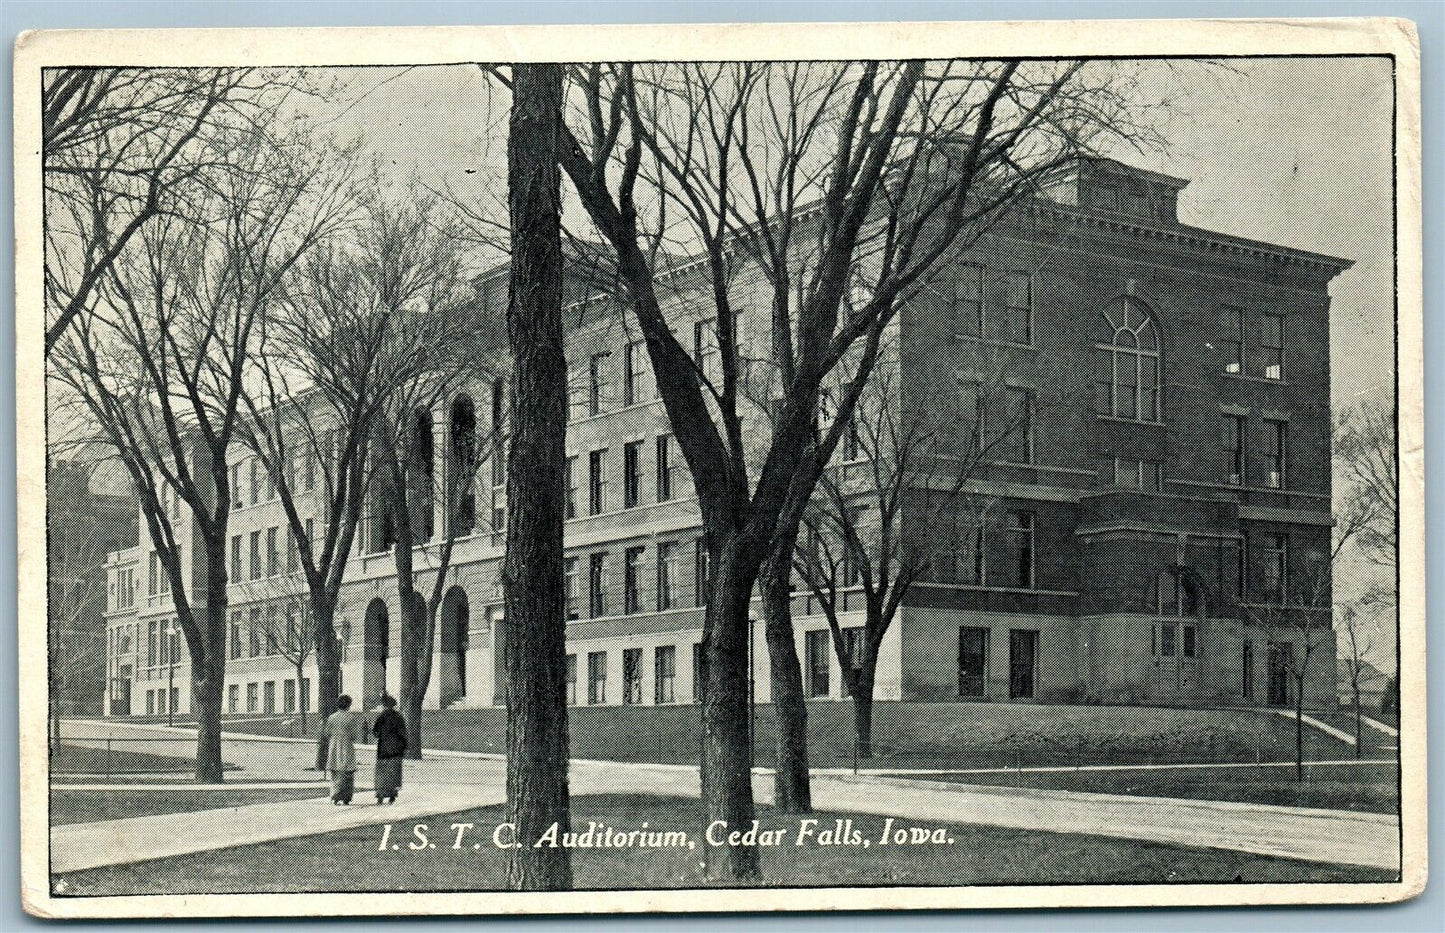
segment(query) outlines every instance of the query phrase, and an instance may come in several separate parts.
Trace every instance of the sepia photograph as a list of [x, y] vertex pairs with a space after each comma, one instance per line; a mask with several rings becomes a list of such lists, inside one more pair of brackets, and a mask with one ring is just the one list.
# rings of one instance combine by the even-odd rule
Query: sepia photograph
[[973, 25], [360, 30], [25, 33], [16, 45], [17, 357], [21, 575], [23, 862], [26, 909], [53, 917], [763, 910], [1394, 901], [1424, 887], [1424, 652], [1418, 46], [1403, 20], [1178, 23]]

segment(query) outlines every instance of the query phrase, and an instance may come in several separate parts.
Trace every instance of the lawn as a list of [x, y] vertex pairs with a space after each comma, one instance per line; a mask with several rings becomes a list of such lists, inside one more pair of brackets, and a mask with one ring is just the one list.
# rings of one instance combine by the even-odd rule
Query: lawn
[[51, 749], [50, 766], [52, 773], [120, 774], [127, 773], [170, 771], [191, 771], [194, 766], [193, 759], [127, 751], [117, 748], [91, 747], [63, 743]]
[[952, 774], [928, 775], [925, 779], [979, 785], [1025, 787], [1155, 797], [1232, 801], [1392, 814], [1398, 813], [1397, 768], [1391, 765], [1332, 766], [1305, 766], [1305, 782], [1295, 783], [1293, 767], [1180, 769], [1163, 771], [1125, 770], [1102, 772], [1028, 772], [1013, 774]]
[[251, 804], [326, 797], [327, 791], [321, 787], [265, 790], [157, 790], [85, 791], [54, 787], [50, 796], [50, 816], [52, 825], [64, 825], [121, 819], [131, 817], [238, 807]]
[[[1134, 707], [1001, 704], [884, 702], [876, 706], [874, 728], [875, 760], [864, 767], [979, 767], [1039, 764], [1134, 763], [1293, 759], [1293, 723], [1271, 712]], [[573, 707], [568, 712], [574, 758], [696, 764], [700, 731], [696, 705], [621, 707]], [[460, 709], [425, 712], [423, 746], [456, 750], [501, 753], [505, 746], [505, 714], [501, 709]], [[809, 755], [814, 766], [851, 765], [854, 734], [851, 703], [809, 704]], [[776, 721], [771, 705], [756, 707], [757, 765], [772, 765]], [[1307, 758], [1320, 760], [1353, 757], [1353, 748], [1307, 726], [1305, 734]], [[236, 721], [226, 728], [263, 734], [293, 734], [294, 728], [281, 719]]]
[[[1097, 837], [942, 824], [950, 842], [877, 849], [884, 821], [874, 816], [852, 815], [853, 827], [874, 847], [795, 845], [799, 821], [761, 807], [758, 817], [765, 829], [783, 829], [783, 844], [762, 849], [764, 884], [771, 886], [964, 885], [1022, 883], [1355, 882], [1392, 880], [1386, 871]], [[98, 868], [53, 878], [57, 894], [86, 895], [324, 891], [477, 891], [505, 889], [505, 853], [490, 844], [491, 830], [504, 816], [497, 806], [426, 819], [436, 848], [408, 849], [410, 823], [400, 827], [399, 848], [379, 851], [383, 828], [375, 826], [153, 861], [139, 865]], [[573, 850], [575, 886], [580, 889], [700, 887], [699, 851], [682, 848]], [[684, 799], [610, 795], [573, 798], [572, 825], [580, 831], [592, 820], [620, 829], [637, 828], [644, 819], [651, 830], [684, 832], [700, 838], [697, 802]], [[474, 823], [475, 842], [454, 850], [451, 823]], [[817, 813], [820, 829], [848, 815]]]

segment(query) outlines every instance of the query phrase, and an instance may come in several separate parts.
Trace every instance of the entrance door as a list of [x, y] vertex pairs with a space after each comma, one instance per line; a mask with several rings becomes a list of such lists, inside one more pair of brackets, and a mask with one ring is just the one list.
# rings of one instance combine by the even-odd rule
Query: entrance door
[[1267, 701], [1270, 706], [1288, 706], [1291, 700], [1290, 679], [1289, 671], [1293, 663], [1293, 644], [1286, 642], [1270, 642], [1268, 649], [1268, 678]]
[[1010, 699], [1029, 699], [1035, 697], [1036, 664], [1038, 641], [1038, 632], [1034, 630], [1011, 630], [1010, 635]]
[[131, 694], [131, 680], [127, 677], [112, 679], [112, 693], [110, 709], [110, 716], [130, 716]]

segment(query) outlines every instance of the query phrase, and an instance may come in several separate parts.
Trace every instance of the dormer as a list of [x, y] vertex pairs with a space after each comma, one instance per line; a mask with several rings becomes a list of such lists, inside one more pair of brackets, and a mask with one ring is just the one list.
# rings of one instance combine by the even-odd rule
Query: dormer
[[1081, 163], [1076, 177], [1078, 206], [1104, 213], [1156, 223], [1177, 223], [1177, 193], [1188, 184], [1187, 180], [1130, 166], [1110, 159], [1096, 159]]

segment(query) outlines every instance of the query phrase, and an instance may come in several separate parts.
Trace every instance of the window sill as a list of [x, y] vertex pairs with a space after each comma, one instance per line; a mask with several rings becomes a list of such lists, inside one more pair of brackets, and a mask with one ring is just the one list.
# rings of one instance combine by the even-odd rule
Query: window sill
[[1095, 417], [1099, 420], [1123, 424], [1128, 424], [1152, 427], [1164, 427], [1164, 423], [1162, 419], [1154, 420], [1145, 420], [1108, 415], [1096, 412]]
[[1032, 343], [1023, 343], [1012, 341], [999, 340], [955, 332], [954, 336], [956, 340], [972, 343], [1023, 350], [1038, 351], [1038, 346]]
[[1220, 374], [1226, 378], [1243, 382], [1258, 383], [1276, 385], [1290, 385], [1289, 380], [1283, 377], [1275, 378], [1237, 373], [1224, 372]]

